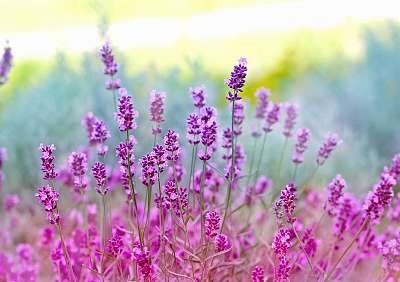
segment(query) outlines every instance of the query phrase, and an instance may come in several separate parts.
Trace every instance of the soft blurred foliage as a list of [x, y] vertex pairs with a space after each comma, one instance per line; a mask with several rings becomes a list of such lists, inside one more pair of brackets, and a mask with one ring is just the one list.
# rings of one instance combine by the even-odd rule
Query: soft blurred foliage
[[[349, 57], [336, 40], [320, 39], [321, 34], [303, 32], [289, 41], [276, 62], [266, 71], [250, 77], [245, 93], [252, 103], [252, 95], [257, 87], [264, 85], [271, 88], [274, 93], [272, 101], [292, 100], [301, 105], [299, 126], [307, 125], [312, 129], [313, 147], [308, 155], [309, 165], [303, 169], [303, 180], [312, 171], [313, 157], [327, 130], [337, 132], [344, 142], [337, 154], [318, 174], [317, 181], [324, 176], [332, 177], [337, 173], [343, 174], [355, 191], [365, 191], [377, 176], [381, 166], [399, 149], [400, 134], [396, 127], [399, 118], [400, 94], [400, 83], [397, 78], [400, 66], [400, 56], [397, 49], [400, 42], [400, 30], [397, 25], [390, 23], [374, 28], [365, 28], [360, 41], [364, 51], [360, 58]], [[113, 103], [111, 94], [104, 90], [104, 78], [101, 65], [95, 51], [76, 58], [60, 53], [55, 60], [43, 62], [29, 61], [15, 67], [10, 83], [0, 90], [4, 94], [0, 100], [0, 144], [8, 149], [9, 157], [6, 167], [7, 183], [10, 190], [33, 188], [38, 179], [38, 144], [42, 142], [55, 143], [58, 148], [57, 156], [60, 164], [68, 153], [86, 143], [86, 134], [80, 122], [86, 112], [91, 111], [105, 120], [114, 137], [110, 144], [111, 158], [114, 154], [112, 146], [118, 139], [113, 116]], [[186, 117], [191, 108], [188, 87], [196, 85], [206, 85], [210, 103], [216, 103], [222, 110], [225, 106], [224, 97], [226, 89], [222, 82], [227, 73], [217, 72], [199, 60], [185, 58], [184, 64], [173, 68], [160, 68], [155, 64], [133, 71], [131, 67], [141, 56], [131, 52], [118, 52], [117, 59], [121, 64], [121, 78], [123, 83], [134, 96], [135, 105], [140, 112], [138, 137], [141, 141], [138, 145], [138, 156], [148, 150], [152, 144], [147, 118], [148, 94], [153, 88], [167, 92], [166, 127], [176, 128], [183, 138]], [[277, 131], [268, 143], [267, 155], [278, 155], [268, 153], [282, 149], [282, 139]], [[264, 166], [266, 170], [276, 165], [278, 160], [267, 160]], [[293, 144], [289, 143], [285, 158], [288, 164]], [[250, 140], [243, 140], [248, 150], [252, 149]], [[220, 114], [223, 123], [225, 116], [223, 110]], [[287, 165], [290, 174], [292, 167]], [[313, 52], [316, 47], [319, 51]]]

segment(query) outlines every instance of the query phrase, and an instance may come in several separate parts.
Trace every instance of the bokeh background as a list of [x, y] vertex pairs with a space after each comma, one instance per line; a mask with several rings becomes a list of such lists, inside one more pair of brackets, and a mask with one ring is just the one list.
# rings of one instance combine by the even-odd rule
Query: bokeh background
[[[122, 0], [107, 1], [83, 0], [0, 0], [0, 48], [8, 41], [13, 50], [14, 64], [8, 83], [0, 88], [0, 145], [8, 149], [8, 160], [5, 166], [6, 190], [31, 191], [38, 182], [38, 144], [42, 142], [54, 143], [58, 146], [57, 157], [60, 163], [73, 150], [86, 143], [86, 134], [80, 123], [85, 113], [91, 111], [106, 120], [109, 128], [114, 130], [112, 98], [103, 87], [105, 81], [97, 51], [105, 40], [110, 40], [120, 66], [120, 75], [123, 83], [134, 96], [136, 106], [141, 113], [137, 135], [139, 142], [138, 155], [149, 149], [147, 119], [148, 95], [152, 89], [167, 91], [166, 127], [172, 127], [183, 132], [191, 101], [187, 91], [190, 86], [203, 85], [207, 87], [209, 101], [219, 107], [223, 121], [226, 104], [224, 98], [226, 90], [223, 81], [238, 57], [248, 57], [249, 67], [248, 82], [244, 94], [251, 110], [254, 101], [253, 93], [260, 85], [272, 89], [274, 101], [289, 100], [301, 105], [299, 124], [312, 128], [313, 152], [307, 156], [312, 167], [315, 151], [327, 131], [338, 133], [343, 140], [342, 146], [315, 180], [328, 179], [338, 173], [343, 174], [356, 194], [368, 190], [384, 164], [400, 149], [400, 30], [399, 19], [400, 3], [396, 0], [365, 1], [353, 0], [271, 0], [267, 1], [233, 0], [167, 0], [146, 1]], [[282, 147], [278, 132], [275, 139], [268, 144], [268, 156]], [[264, 164], [266, 168], [277, 163], [271, 159]]]

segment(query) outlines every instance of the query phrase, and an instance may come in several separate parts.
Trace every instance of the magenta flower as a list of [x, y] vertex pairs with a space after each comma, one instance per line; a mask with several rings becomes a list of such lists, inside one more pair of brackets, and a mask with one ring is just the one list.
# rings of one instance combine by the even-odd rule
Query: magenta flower
[[92, 167], [92, 172], [94, 179], [95, 177], [96, 185], [96, 191], [101, 195], [106, 195], [108, 191], [107, 182], [107, 177], [106, 168], [105, 164], [100, 162], [96, 162]]
[[288, 104], [285, 104], [286, 114], [286, 118], [284, 123], [284, 127], [283, 134], [286, 138], [288, 138], [292, 136], [292, 131], [295, 124], [296, 119], [298, 114], [298, 107], [295, 105], [290, 103], [286, 103]]
[[9, 194], [4, 197], [3, 203], [5, 211], [10, 212], [14, 207], [20, 203], [20, 199], [18, 195], [14, 194]]
[[40, 144], [39, 149], [41, 152], [41, 158], [40, 156], [41, 164], [41, 170], [43, 174], [43, 179], [46, 180], [51, 180], [56, 178], [57, 174], [55, 171], [55, 166], [54, 162], [55, 158], [53, 154], [56, 149], [56, 147], [52, 144], [53, 145], [48, 145]]
[[165, 172], [164, 171], [167, 166], [167, 161], [168, 157], [166, 147], [164, 147], [160, 145], [156, 145], [153, 149], [151, 153], [153, 157], [159, 173]]
[[210, 238], [214, 238], [218, 233], [220, 226], [220, 221], [221, 219], [219, 214], [215, 211], [210, 211], [206, 213], [205, 218], [206, 235]]
[[255, 266], [251, 274], [252, 280], [252, 282], [265, 282], [264, 271], [264, 269], [263, 268], [259, 266]]
[[39, 187], [37, 192], [35, 196], [41, 203], [48, 214], [48, 218], [51, 224], [54, 224], [59, 222], [59, 215], [57, 209], [60, 194], [52, 187], [50, 185], [46, 185], [46, 186]]
[[343, 190], [347, 185], [345, 181], [341, 176], [342, 175], [337, 175], [331, 182], [328, 186], [328, 198], [326, 203], [323, 208], [327, 211], [330, 216], [335, 216], [337, 210], [339, 206], [339, 202], [340, 198], [344, 195]]
[[290, 183], [286, 185], [286, 186], [281, 192], [279, 200], [282, 204], [283, 209], [284, 208], [288, 223], [293, 223], [296, 221], [296, 217], [294, 217], [294, 209], [295, 211], [297, 197], [296, 196], [297, 187], [294, 183]]
[[389, 170], [389, 172], [392, 176], [393, 177], [397, 180], [397, 179], [400, 174], [400, 154], [398, 154], [394, 156], [392, 160], [392, 164]]
[[243, 87], [245, 83], [245, 79], [247, 75], [247, 62], [246, 58], [240, 58], [237, 65], [235, 65], [230, 77], [230, 78], [225, 80], [225, 84], [231, 89], [228, 93], [227, 97], [225, 98], [231, 101], [236, 101], [241, 99], [241, 98], [238, 94], [243, 91]]
[[179, 134], [174, 131], [170, 129], [168, 129], [167, 133], [164, 138], [164, 143], [165, 149], [167, 153], [167, 159], [171, 161], [175, 162], [179, 159], [181, 148], [180, 150], [179, 141]]
[[84, 153], [82, 153], [72, 152], [70, 156], [68, 158], [68, 162], [69, 168], [73, 176], [81, 176], [85, 174], [87, 170], [87, 155]]
[[140, 246], [139, 244], [135, 244], [133, 251], [134, 260], [135, 260], [143, 277], [147, 278], [148, 277], [150, 276], [152, 269], [151, 264], [150, 253], [147, 248], [147, 247]]
[[118, 144], [116, 148], [116, 156], [118, 160], [120, 167], [120, 173], [121, 171], [120, 179], [123, 187], [128, 195], [130, 195], [130, 189], [129, 176], [135, 176], [135, 155], [134, 146], [136, 143], [136, 139], [131, 135], [128, 140], [126, 140]]
[[192, 97], [193, 103], [195, 107], [200, 109], [204, 107], [206, 102], [205, 103], [206, 98], [205, 87], [203, 86], [198, 86], [196, 87], [190, 88], [189, 91]]
[[280, 105], [276, 103], [274, 103], [270, 102], [268, 107], [264, 123], [263, 128], [264, 132], [267, 133], [271, 132], [272, 130], [272, 126], [278, 122], [279, 120], [280, 109]]
[[161, 133], [161, 128], [159, 127], [161, 123], [165, 120], [163, 114], [164, 116], [164, 106], [166, 94], [165, 92], [155, 91], [157, 90], [152, 90], [150, 94], [150, 108], [149, 113], [150, 117], [150, 121], [154, 122], [156, 127], [152, 129], [153, 134], [157, 134]]
[[400, 239], [398, 238], [393, 238], [395, 239], [384, 241], [379, 241], [377, 246], [380, 254], [384, 257], [383, 264], [382, 263], [383, 268], [390, 272], [394, 272], [395, 273], [400, 271]]
[[116, 74], [118, 70], [118, 65], [115, 61], [113, 53], [112, 55], [112, 50], [108, 43], [105, 43], [100, 50], [100, 56], [102, 61], [104, 65], [104, 74], [107, 75], [112, 76]]
[[272, 248], [275, 254], [279, 256], [286, 256], [287, 253], [292, 244], [291, 242], [292, 238], [291, 232], [289, 229], [281, 228], [277, 231], [272, 244]]
[[297, 141], [295, 147], [295, 149], [292, 156], [292, 160], [295, 164], [299, 164], [303, 162], [304, 160], [304, 153], [308, 146], [308, 144], [310, 137], [310, 133], [309, 129], [305, 128], [299, 128], [296, 133]]
[[106, 127], [105, 122], [96, 117], [93, 113], [89, 112], [88, 112], [82, 121], [83, 126], [86, 128], [87, 133], [90, 145], [97, 145], [97, 151], [99, 155], [103, 156], [107, 153], [108, 149], [108, 147], [104, 144], [106, 140], [110, 138], [111, 136], [109, 132]]
[[265, 119], [269, 102], [268, 100], [271, 95], [271, 94], [270, 90], [263, 87], [256, 90], [255, 95], [258, 99], [257, 104], [255, 111], [255, 117], [262, 120]]
[[340, 240], [344, 240], [344, 234], [349, 228], [353, 221], [359, 213], [361, 208], [360, 204], [356, 198], [352, 194], [345, 193], [339, 200], [339, 206], [336, 211], [335, 221], [333, 227], [334, 235]]
[[342, 141], [340, 140], [336, 134], [330, 134], [332, 133], [328, 134], [324, 142], [324, 143], [319, 150], [318, 153], [316, 161], [318, 166], [322, 166], [329, 157], [332, 152], [337, 146], [341, 144]]
[[214, 241], [215, 250], [216, 252], [220, 252], [228, 250], [231, 246], [231, 245], [229, 241], [228, 236], [224, 234], [219, 234], [215, 236]]
[[245, 108], [244, 104], [240, 101], [236, 101], [233, 113], [233, 122], [234, 128], [233, 128], [235, 136], [238, 136], [242, 134], [242, 124], [244, 120], [245, 116], [244, 112]]
[[109, 254], [115, 258], [119, 257], [122, 253], [124, 249], [124, 244], [122, 239], [120, 235], [116, 231], [112, 237], [112, 238], [108, 240], [107, 245], [107, 250]]
[[363, 207], [366, 213], [366, 216], [370, 219], [372, 224], [378, 224], [384, 212], [385, 207], [389, 206], [392, 200], [393, 196], [393, 188], [396, 184], [396, 180], [389, 174], [385, 172], [381, 174], [380, 181], [374, 186], [373, 191], [369, 192], [365, 200]]
[[217, 124], [215, 120], [216, 113], [215, 109], [214, 109], [210, 107], [205, 107], [201, 119], [202, 122], [200, 138], [201, 143], [207, 148], [207, 151], [203, 151], [199, 152], [199, 158], [202, 160], [208, 160], [211, 158], [211, 154], [215, 145], [217, 137]]
[[139, 160], [139, 164], [141, 167], [141, 180], [144, 186], [152, 186], [154, 185], [157, 178], [157, 174], [156, 159], [153, 152], [150, 153], [145, 155]]
[[290, 269], [290, 267], [289, 262], [285, 256], [279, 256], [278, 258], [279, 262], [278, 267], [276, 270], [276, 276], [274, 282], [287, 282], [288, 280]]
[[196, 145], [200, 143], [199, 136], [201, 132], [201, 121], [199, 116], [195, 113], [191, 113], [188, 118], [187, 121], [187, 137], [189, 144], [194, 145]]
[[127, 90], [123, 88], [119, 89], [120, 96], [118, 100], [118, 112], [116, 113], [116, 117], [118, 124], [119, 130], [122, 131], [126, 131], [136, 129], [137, 126], [135, 121], [138, 116], [138, 112], [134, 110], [134, 108], [131, 96], [127, 95]]

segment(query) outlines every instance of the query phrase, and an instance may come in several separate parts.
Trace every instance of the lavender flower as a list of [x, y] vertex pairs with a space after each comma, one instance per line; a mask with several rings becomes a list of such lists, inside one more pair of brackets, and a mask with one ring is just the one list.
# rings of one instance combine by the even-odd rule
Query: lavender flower
[[367, 196], [363, 207], [366, 213], [366, 216], [370, 219], [372, 224], [378, 224], [383, 214], [385, 207], [389, 206], [392, 200], [393, 196], [393, 188], [396, 184], [396, 180], [389, 174], [384, 172], [381, 175], [379, 183], [374, 186], [373, 191], [369, 192]]
[[214, 238], [218, 233], [217, 233], [220, 227], [220, 221], [221, 219], [219, 214], [215, 211], [210, 211], [206, 213], [205, 218], [206, 235], [210, 238]]
[[215, 120], [215, 118], [216, 112], [214, 108], [209, 107], [205, 107], [203, 113], [201, 117], [202, 124], [201, 127], [200, 140], [203, 145], [207, 148], [206, 151], [203, 151], [199, 152], [199, 158], [202, 160], [209, 160], [211, 157], [211, 153], [213, 150], [213, 146], [215, 146], [217, 135], [217, 124]]
[[216, 252], [220, 252], [228, 250], [231, 246], [231, 245], [229, 241], [228, 236], [224, 234], [219, 234], [215, 236], [214, 240], [214, 244]]
[[392, 160], [392, 164], [389, 170], [389, 172], [397, 181], [397, 179], [400, 174], [400, 154], [398, 154], [394, 156]]
[[104, 144], [106, 140], [110, 138], [111, 136], [109, 132], [106, 127], [105, 122], [96, 117], [93, 113], [89, 112], [88, 112], [82, 121], [83, 126], [86, 128], [87, 133], [90, 145], [97, 145], [97, 151], [99, 155], [103, 156], [107, 153], [108, 149], [108, 147]]
[[20, 203], [20, 199], [18, 195], [14, 194], [9, 194], [4, 197], [3, 203], [5, 211], [10, 212], [14, 207]]
[[94, 179], [95, 177], [96, 185], [96, 191], [101, 195], [106, 195], [108, 191], [108, 189], [106, 186], [107, 182], [106, 165], [100, 162], [96, 162], [92, 167], [92, 172]]
[[0, 62], [0, 85], [5, 84], [5, 83], [8, 79], [8, 77], [12, 64], [13, 57], [11, 52], [11, 48], [7, 46], [7, 47], [4, 48], [4, 52], [2, 58]]
[[166, 148], [168, 147], [164, 147], [160, 145], [156, 145], [153, 149], [151, 154], [152, 154], [159, 173], [162, 173], [165, 169], [167, 165], [167, 161], [168, 157], [167, 153]]
[[277, 232], [275, 236], [272, 244], [272, 248], [275, 254], [279, 256], [286, 256], [287, 253], [292, 244], [291, 243], [292, 238], [290, 230], [285, 228], [280, 228]]
[[280, 105], [276, 103], [274, 103], [270, 102], [268, 107], [264, 125], [263, 124], [263, 129], [265, 133], [268, 133], [272, 131], [272, 126], [279, 121]]
[[277, 259], [279, 260], [279, 264], [277, 269], [276, 270], [276, 276], [274, 282], [284, 282], [288, 281], [289, 274], [290, 270], [289, 262], [285, 256], [281, 256]]
[[107, 75], [112, 76], [116, 74], [118, 70], [118, 65], [115, 61], [113, 53], [112, 55], [112, 50], [108, 43], [105, 43], [100, 50], [100, 56], [102, 61], [104, 65], [104, 74]]
[[161, 128], [159, 127], [160, 125], [164, 120], [164, 103], [166, 95], [165, 92], [155, 91], [157, 90], [152, 90], [150, 94], [150, 108], [149, 113], [150, 117], [150, 121], [154, 122], [156, 127], [152, 129], [152, 133], [155, 135], [161, 133]]
[[231, 89], [228, 93], [227, 97], [226, 98], [230, 101], [236, 101], [241, 99], [241, 98], [238, 94], [243, 91], [242, 89], [245, 83], [245, 79], [247, 74], [247, 60], [244, 58], [240, 58], [237, 65], [235, 65], [233, 70], [229, 79], [225, 80], [225, 84]]
[[330, 216], [335, 216], [339, 205], [340, 198], [344, 195], [343, 190], [347, 185], [345, 181], [342, 177], [341, 175], [337, 175], [331, 182], [328, 186], [328, 198], [326, 203], [324, 206], [324, 210], [326, 210]]
[[150, 253], [147, 248], [147, 247], [140, 246], [136, 244], [133, 249], [133, 256], [139, 268], [141, 275], [146, 278], [150, 276], [152, 270], [151, 265]]
[[126, 140], [118, 144], [116, 148], [116, 154], [120, 168], [121, 175], [120, 178], [122, 185], [125, 190], [127, 195], [130, 195], [130, 188], [129, 177], [135, 175], [135, 158], [134, 145], [136, 144], [136, 140], [133, 136], [129, 136], [128, 140]]
[[195, 113], [191, 113], [188, 118], [187, 121], [187, 137], [189, 144], [194, 145], [196, 145], [200, 143], [199, 136], [201, 132], [201, 120], [199, 116]]
[[293, 214], [296, 206], [296, 202], [297, 198], [296, 195], [296, 191], [297, 189], [295, 184], [294, 183], [290, 183], [286, 185], [286, 186], [281, 192], [279, 200], [282, 204], [283, 208], [284, 208], [288, 223], [293, 223], [297, 220], [296, 219]]
[[299, 128], [296, 133], [297, 139], [294, 152], [293, 153], [292, 160], [295, 164], [299, 164], [303, 162], [304, 160], [304, 153], [308, 146], [309, 139], [310, 137], [310, 133], [309, 129], [305, 128]]
[[54, 224], [59, 222], [59, 215], [57, 209], [60, 194], [52, 187], [49, 185], [45, 185], [47, 186], [40, 187], [35, 195], [36, 199], [37, 197], [41, 203], [44, 207], [45, 210], [48, 214], [48, 218], [51, 224]]
[[349, 229], [350, 225], [353, 221], [360, 211], [360, 204], [356, 198], [352, 194], [345, 193], [339, 200], [339, 206], [336, 211], [335, 222], [334, 221], [333, 231], [334, 235], [340, 240], [344, 239], [343, 235], [345, 231]]
[[119, 89], [120, 96], [118, 100], [118, 112], [116, 113], [116, 117], [118, 124], [119, 130], [122, 131], [126, 131], [136, 129], [137, 126], [135, 120], [138, 116], [138, 112], [134, 110], [132, 99], [132, 97], [128, 95], [126, 89], [122, 88]]
[[56, 178], [57, 174], [55, 171], [55, 166], [54, 162], [55, 158], [53, 154], [56, 149], [56, 147], [52, 144], [53, 145], [48, 145], [40, 144], [39, 149], [41, 151], [41, 155], [40, 159], [42, 164], [41, 165], [41, 170], [43, 174], [43, 179], [46, 180], [51, 180]]
[[206, 95], [204, 86], [198, 86], [196, 87], [190, 88], [189, 91], [192, 97], [193, 103], [195, 107], [200, 109], [204, 107], [205, 105]]
[[341, 142], [336, 134], [328, 134], [326, 138], [324, 143], [319, 150], [318, 153], [316, 161], [318, 166], [322, 166], [329, 157], [332, 152], [337, 146], [341, 144], [342, 140]]
[[234, 128], [233, 128], [235, 136], [238, 136], [242, 134], [242, 124], [244, 120], [245, 116], [244, 112], [245, 108], [243, 103], [241, 101], [237, 101], [234, 105], [233, 118], [233, 124]]
[[297, 114], [298, 109], [296, 105], [289, 103], [288, 102], [285, 106], [286, 110], [286, 118], [284, 123], [284, 127], [283, 134], [286, 138], [288, 138], [292, 136], [292, 131], [295, 124], [295, 121], [297, 117], [298, 113]]
[[266, 115], [269, 102], [268, 100], [271, 95], [271, 91], [263, 87], [256, 90], [255, 95], [258, 99], [257, 104], [255, 111], [255, 117], [258, 119], [264, 119]]
[[139, 161], [139, 163], [141, 167], [141, 179], [142, 183], [146, 186], [153, 186], [157, 178], [157, 175], [156, 160], [153, 152], [148, 154], [143, 156]]
[[263, 268], [259, 266], [255, 266], [251, 274], [252, 280], [252, 282], [264, 282], [265, 280], [264, 275], [264, 270]]
[[179, 159], [180, 153], [179, 138], [179, 134], [174, 131], [170, 129], [169, 128], [166, 135], [164, 138], [164, 143], [165, 149], [167, 153], [167, 159], [171, 161], [175, 162]]
[[385, 241], [379, 241], [377, 246], [380, 254], [384, 257], [383, 263], [383, 268], [390, 272], [394, 272], [395, 273], [400, 271], [400, 241], [399, 237], [394, 239]]
[[87, 155], [84, 153], [82, 153], [72, 152], [68, 159], [69, 168], [73, 176], [80, 176], [84, 175], [87, 170]]
[[177, 216], [181, 216], [181, 207], [183, 212], [186, 211], [188, 205], [186, 189], [181, 187], [179, 190], [176, 184], [175, 180], [168, 180], [164, 187], [164, 191], [166, 196], [165, 200], [164, 205], [168, 209], [172, 208]]

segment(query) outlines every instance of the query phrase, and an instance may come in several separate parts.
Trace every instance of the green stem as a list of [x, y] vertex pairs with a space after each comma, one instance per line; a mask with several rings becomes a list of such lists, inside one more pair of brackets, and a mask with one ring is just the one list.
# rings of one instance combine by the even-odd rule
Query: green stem
[[252, 172], [253, 174], [253, 170], [255, 155], [257, 144], [258, 138], [254, 138], [253, 146], [251, 148], [252, 151], [250, 160], [250, 164], [249, 173], [248, 171], [249, 176], [247, 178], [246, 187], [248, 186], [251, 178]]

